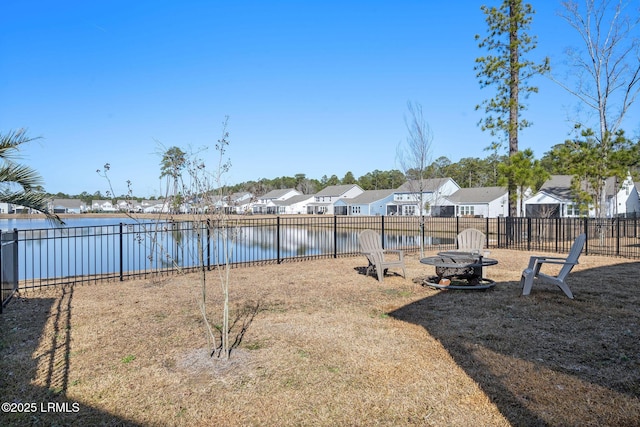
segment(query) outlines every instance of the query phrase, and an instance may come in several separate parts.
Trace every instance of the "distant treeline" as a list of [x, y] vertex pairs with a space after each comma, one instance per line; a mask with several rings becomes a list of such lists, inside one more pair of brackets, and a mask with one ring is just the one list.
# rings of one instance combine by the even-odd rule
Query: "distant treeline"
[[[353, 173], [349, 171], [343, 177], [323, 175], [320, 179], [307, 177], [303, 172], [292, 176], [285, 176], [274, 178], [265, 178], [255, 181], [242, 182], [228, 187], [226, 191], [230, 193], [246, 191], [258, 196], [275, 189], [295, 188], [305, 194], [314, 194], [329, 186], [340, 185], [357, 184], [364, 190], [387, 189], [396, 189], [408, 179], [416, 179], [420, 177], [420, 172], [412, 168], [405, 173], [396, 169], [385, 171], [375, 170], [356, 178]], [[446, 156], [439, 157], [428, 166], [422, 173], [422, 178], [440, 178], [449, 177], [453, 179], [463, 188], [482, 187], [490, 187], [504, 185], [504, 178], [501, 174], [499, 165], [506, 163], [508, 157], [494, 152], [485, 158], [468, 157], [452, 163]], [[573, 162], [562, 154], [566, 149], [568, 142], [556, 146], [542, 157], [537, 163], [549, 174], [560, 174], [571, 175], [575, 173]], [[92, 200], [114, 198], [97, 191], [93, 193], [84, 192], [78, 195], [69, 195], [64, 193], [48, 194], [52, 197], [81, 199], [88, 203]], [[638, 148], [636, 143], [631, 153], [632, 157], [636, 157], [635, 161], [631, 160], [626, 164], [635, 165], [630, 172], [638, 171]], [[115, 198], [126, 198], [126, 194]], [[138, 199], [147, 198], [134, 196], [133, 198]], [[157, 197], [148, 197], [147, 199], [154, 199]]]

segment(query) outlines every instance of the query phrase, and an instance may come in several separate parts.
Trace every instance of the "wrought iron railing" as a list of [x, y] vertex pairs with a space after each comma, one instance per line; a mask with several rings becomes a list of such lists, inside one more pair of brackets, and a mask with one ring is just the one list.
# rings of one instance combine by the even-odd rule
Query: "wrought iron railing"
[[578, 234], [587, 233], [584, 253], [640, 259], [640, 225], [637, 218], [593, 219], [487, 218], [458, 217], [452, 218], [426, 217], [422, 228], [420, 218], [412, 216], [306, 216], [234, 217], [224, 223], [213, 221], [171, 221], [58, 228], [14, 230], [13, 234], [3, 233], [0, 265], [3, 304], [17, 289], [31, 289], [45, 286], [114, 280], [172, 274], [186, 270], [200, 268], [212, 269], [227, 262], [234, 267], [356, 255], [358, 251], [358, 233], [367, 228], [380, 232], [385, 248], [418, 251], [421, 239], [427, 250], [447, 250], [456, 248], [456, 235], [465, 228], [476, 228], [486, 234], [488, 248], [503, 248], [528, 251], [567, 252]]

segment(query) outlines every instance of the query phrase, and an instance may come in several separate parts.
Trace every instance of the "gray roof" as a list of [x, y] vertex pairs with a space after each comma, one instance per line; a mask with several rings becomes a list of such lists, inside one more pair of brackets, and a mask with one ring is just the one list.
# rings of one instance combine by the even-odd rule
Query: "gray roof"
[[349, 204], [366, 204], [373, 203], [380, 200], [388, 197], [396, 191], [392, 189], [384, 189], [382, 190], [367, 190], [363, 193], [349, 200]]
[[281, 206], [287, 206], [306, 201], [313, 200], [315, 196], [311, 195], [297, 195], [292, 197], [285, 200], [275, 200], [272, 202], [276, 205]]
[[345, 193], [355, 187], [360, 187], [355, 184], [350, 184], [348, 185], [339, 185], [329, 186], [325, 188], [319, 192], [315, 194], [315, 196], [334, 197], [342, 196]]
[[244, 199], [253, 197], [251, 196], [253, 195], [249, 192], [235, 192], [229, 196], [229, 199], [233, 201], [243, 200]]
[[262, 196], [259, 197], [259, 199], [277, 199], [282, 197], [288, 193], [292, 191], [298, 191], [293, 188], [289, 188], [287, 189], [280, 189], [272, 190]]
[[453, 203], [488, 203], [505, 196], [508, 192], [507, 188], [503, 187], [478, 187], [474, 188], [462, 188], [446, 198]]
[[[552, 175], [549, 180], [546, 181], [540, 189], [540, 191], [551, 195], [559, 199], [570, 200], [574, 198], [571, 188], [571, 184], [573, 179], [573, 175]], [[616, 177], [610, 177], [605, 180], [605, 195], [609, 196], [613, 196], [619, 188], [619, 182], [616, 189]], [[590, 187], [586, 181], [582, 181], [582, 186], [583, 190], [588, 190]]]
[[610, 177], [605, 180], [605, 195], [608, 196], [613, 196], [620, 190], [624, 180], [620, 181], [615, 177]]
[[53, 199], [52, 203], [54, 207], [75, 208], [80, 208], [86, 204], [81, 200], [79, 199]]
[[540, 189], [540, 191], [556, 197], [557, 198], [566, 200], [570, 200], [573, 198], [571, 188], [571, 184], [573, 177], [570, 175], [552, 175], [549, 180], [546, 181]]
[[410, 180], [401, 185], [397, 190], [399, 192], [418, 192], [421, 190], [424, 192], [432, 192], [436, 191], [446, 183], [451, 178], [436, 178], [434, 179]]

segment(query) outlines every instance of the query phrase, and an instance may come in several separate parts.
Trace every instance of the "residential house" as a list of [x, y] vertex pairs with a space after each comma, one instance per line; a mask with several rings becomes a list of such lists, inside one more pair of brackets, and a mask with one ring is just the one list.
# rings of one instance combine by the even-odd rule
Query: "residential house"
[[118, 208], [114, 206], [111, 200], [93, 200], [91, 204], [91, 211], [96, 212], [106, 212], [110, 213], [117, 212]]
[[640, 216], [640, 196], [638, 184], [635, 184], [631, 176], [627, 176], [621, 184], [616, 177], [608, 178], [605, 185], [605, 213], [607, 217], [635, 217]]
[[[593, 205], [587, 208], [581, 207], [575, 199], [571, 186], [573, 177], [569, 175], [552, 175], [550, 179], [544, 183], [538, 192], [524, 202], [527, 217], [578, 217], [582, 216], [595, 217], [595, 209]], [[602, 212], [606, 217], [625, 216], [631, 216], [640, 214], [640, 201], [637, 187], [629, 175], [621, 184], [615, 177], [608, 178], [605, 182], [602, 208]], [[584, 182], [581, 187], [588, 190], [588, 185]]]
[[273, 190], [259, 197], [256, 203], [253, 204], [252, 209], [253, 213], [258, 214], [273, 214], [277, 213], [277, 207], [274, 202], [277, 201], [282, 201], [295, 196], [301, 195], [302, 193], [292, 188], [288, 189], [283, 189]]
[[53, 199], [48, 203], [48, 207], [50, 211], [56, 214], [78, 214], [83, 213], [87, 211], [87, 206], [82, 200], [78, 199]]
[[169, 199], [163, 200], [161, 199], [156, 200], [148, 200], [148, 206], [145, 202], [143, 205], [143, 213], [169, 213], [171, 208]]
[[[445, 197], [452, 194], [460, 189], [459, 185], [451, 178], [438, 178], [434, 179], [410, 180], [405, 183], [395, 191], [393, 201], [387, 205], [387, 215], [432, 215], [432, 207], [439, 206], [443, 203]], [[423, 206], [419, 207], [422, 201]]]
[[443, 216], [448, 217], [457, 216], [462, 217], [466, 216], [477, 217], [491, 218], [508, 216], [509, 212], [508, 201], [508, 190], [504, 187], [478, 187], [474, 188], [462, 188], [450, 195], [445, 197], [444, 203], [438, 206], [434, 206], [435, 216]]
[[277, 200], [272, 203], [276, 206], [276, 214], [303, 214], [307, 213], [307, 209], [308, 205], [314, 201], [314, 195], [298, 195], [289, 198], [285, 200]]
[[237, 192], [232, 194], [228, 198], [228, 208], [231, 213], [240, 214], [244, 214], [252, 211], [252, 209], [254, 198], [253, 194], [249, 192]]
[[355, 184], [349, 185], [341, 185], [329, 186], [314, 195], [314, 201], [307, 206], [307, 213], [312, 214], [326, 214], [347, 215], [347, 205], [343, 203], [339, 204], [337, 210], [334, 209], [334, 203], [342, 199], [351, 199], [363, 193], [362, 188]]
[[28, 214], [37, 213], [37, 212], [23, 206], [10, 203], [2, 202], [4, 203], [0, 203], [0, 213], [9, 214]]
[[389, 189], [385, 189], [383, 190], [366, 190], [361, 194], [351, 199], [341, 199], [336, 201], [334, 205], [336, 209], [341, 209], [341, 206], [346, 205], [348, 215], [377, 216], [382, 215], [386, 215], [387, 211], [387, 205], [393, 201], [394, 193], [395, 190]]

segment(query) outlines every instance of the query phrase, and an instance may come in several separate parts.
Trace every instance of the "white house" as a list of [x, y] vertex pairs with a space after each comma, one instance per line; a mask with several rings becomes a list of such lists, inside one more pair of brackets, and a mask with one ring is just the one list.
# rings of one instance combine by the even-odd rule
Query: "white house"
[[256, 203], [254, 203], [252, 207], [253, 213], [260, 214], [273, 214], [277, 212], [277, 208], [274, 202], [277, 201], [282, 201], [295, 196], [303, 194], [292, 188], [289, 189], [283, 189], [273, 190], [259, 197]]
[[307, 206], [307, 213], [312, 214], [326, 214], [347, 215], [347, 207], [345, 203], [341, 203], [336, 211], [333, 204], [342, 199], [351, 199], [363, 193], [362, 188], [355, 184], [350, 185], [341, 185], [329, 186], [314, 195], [314, 201]]
[[640, 215], [640, 195], [637, 184], [635, 184], [631, 176], [629, 176], [620, 184], [615, 176], [606, 180], [605, 191], [606, 196], [605, 207], [606, 217], [628, 216], [635, 217]]
[[0, 213], [17, 214], [33, 214], [38, 212], [29, 208], [23, 206], [15, 204], [3, 202], [4, 203], [0, 203]]
[[170, 213], [170, 204], [168, 199], [166, 200], [150, 200], [148, 205], [143, 208], [144, 213]]
[[254, 197], [252, 193], [248, 192], [237, 192], [232, 194], [228, 198], [228, 207], [231, 213], [242, 214], [252, 211], [253, 201], [254, 203]]
[[314, 201], [314, 195], [298, 195], [289, 198], [285, 200], [277, 200], [273, 202], [276, 208], [276, 214], [303, 214], [307, 213], [307, 209], [308, 205]]
[[[410, 180], [405, 183], [395, 191], [393, 201], [387, 205], [387, 214], [392, 215], [422, 215], [432, 215], [432, 207], [441, 205], [445, 197], [452, 194], [460, 189], [459, 185], [451, 178], [438, 178], [436, 179]], [[420, 209], [420, 203], [422, 199], [423, 205]]]
[[440, 205], [440, 212], [437, 216], [457, 216], [461, 217], [466, 216], [491, 218], [508, 216], [509, 212], [508, 199], [508, 192], [507, 188], [501, 187], [478, 187], [474, 188], [462, 188], [450, 195], [445, 197], [444, 203]]
[[110, 200], [93, 200], [91, 206], [91, 210], [95, 212], [107, 212], [111, 213], [116, 212], [118, 211], [117, 207], [114, 207], [112, 201]]
[[337, 210], [339, 206], [346, 205], [348, 215], [360, 215], [367, 216], [386, 215], [387, 211], [387, 205], [393, 201], [394, 191], [396, 190], [388, 189], [382, 190], [366, 190], [361, 194], [351, 199], [341, 199], [335, 202], [334, 206]]
[[[594, 206], [581, 210], [579, 204], [575, 199], [571, 186], [573, 177], [569, 175], [553, 175], [540, 189], [537, 193], [525, 201], [526, 217], [578, 217], [582, 216], [595, 217], [595, 211]], [[618, 183], [616, 177], [610, 177], [605, 181], [604, 192], [604, 203], [602, 207], [602, 213], [607, 217], [626, 215], [632, 216], [640, 214], [640, 201], [637, 188], [629, 175], [622, 183]], [[583, 182], [583, 188], [587, 189], [587, 184]]]

